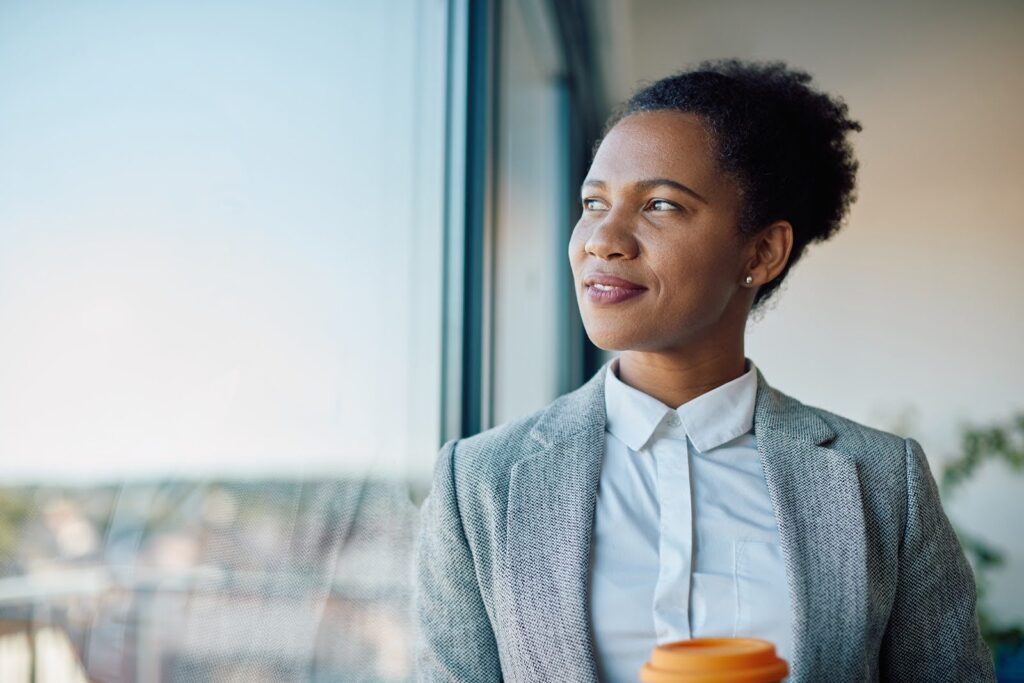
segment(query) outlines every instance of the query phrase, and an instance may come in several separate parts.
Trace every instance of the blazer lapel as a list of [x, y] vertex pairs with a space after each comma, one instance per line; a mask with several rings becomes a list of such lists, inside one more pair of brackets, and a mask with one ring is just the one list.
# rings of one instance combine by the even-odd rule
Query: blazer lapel
[[780, 544], [786, 567], [793, 621], [792, 681], [835, 680], [836, 671], [859, 671], [859, 658], [863, 651], [867, 616], [867, 560], [864, 519], [857, 465], [848, 455], [824, 446], [835, 438], [835, 432], [814, 410], [769, 386], [758, 369], [758, 388], [755, 412], [755, 429], [760, 457], [779, 532]]
[[607, 362], [585, 385], [555, 401], [539, 419], [530, 433], [540, 450], [517, 461], [511, 470], [507, 516], [507, 564], [515, 631], [523, 645], [517, 655], [530, 671], [524, 680], [596, 683], [597, 675], [589, 612], [590, 549], [601, 463], [604, 454], [605, 412], [603, 381]]

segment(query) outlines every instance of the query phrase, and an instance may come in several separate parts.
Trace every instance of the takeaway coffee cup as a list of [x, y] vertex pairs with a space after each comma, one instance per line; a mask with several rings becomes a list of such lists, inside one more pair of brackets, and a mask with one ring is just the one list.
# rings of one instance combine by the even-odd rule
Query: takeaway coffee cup
[[779, 683], [789, 674], [789, 668], [787, 662], [777, 656], [773, 644], [765, 640], [749, 638], [697, 638], [660, 645], [653, 650], [649, 661], [645, 663], [640, 672], [641, 683]]

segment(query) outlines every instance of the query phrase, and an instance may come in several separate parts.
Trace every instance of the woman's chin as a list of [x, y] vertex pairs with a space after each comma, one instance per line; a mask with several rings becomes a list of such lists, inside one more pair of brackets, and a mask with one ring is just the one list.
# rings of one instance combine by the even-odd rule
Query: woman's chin
[[592, 343], [599, 348], [606, 351], [623, 351], [633, 349], [644, 346], [644, 340], [636, 328], [626, 325], [595, 325], [586, 328], [587, 334]]

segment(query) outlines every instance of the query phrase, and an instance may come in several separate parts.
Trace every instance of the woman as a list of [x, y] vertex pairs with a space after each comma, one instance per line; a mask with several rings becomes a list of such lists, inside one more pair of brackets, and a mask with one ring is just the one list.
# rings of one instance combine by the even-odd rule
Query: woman
[[856, 162], [847, 134], [862, 128], [848, 117], [845, 103], [811, 88], [809, 76], [782, 64], [721, 60], [663, 79], [639, 91], [609, 123], [582, 187], [581, 215], [568, 246], [579, 306], [588, 336], [598, 347], [622, 351], [581, 387], [523, 418], [444, 445], [437, 460], [433, 488], [423, 507], [416, 556], [416, 660], [421, 681], [632, 681], [655, 644], [702, 636], [751, 636], [770, 639], [790, 663], [791, 681], [994, 681], [991, 658], [978, 630], [974, 577], [938, 499], [935, 482], [918, 441], [885, 433], [800, 402], [774, 389], [744, 352], [744, 327], [751, 312], [760, 310], [810, 243], [827, 239], [838, 229], [854, 197]]

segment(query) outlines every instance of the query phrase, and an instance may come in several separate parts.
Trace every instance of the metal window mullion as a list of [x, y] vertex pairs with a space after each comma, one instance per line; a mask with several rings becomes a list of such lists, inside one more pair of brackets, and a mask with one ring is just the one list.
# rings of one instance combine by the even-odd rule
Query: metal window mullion
[[443, 301], [445, 319], [442, 329], [442, 355], [441, 442], [464, 435], [463, 428], [465, 330], [464, 312], [466, 303], [465, 283], [466, 279], [467, 151], [467, 119], [469, 43], [469, 0], [450, 0], [448, 4], [446, 85], [445, 100], [445, 198], [444, 215], [445, 231]]
[[496, 0], [475, 0], [469, 3], [466, 117], [465, 263], [463, 321], [462, 436], [477, 433], [491, 426], [493, 396], [494, 253], [497, 110], [496, 100], [499, 89], [498, 34], [500, 3]]

